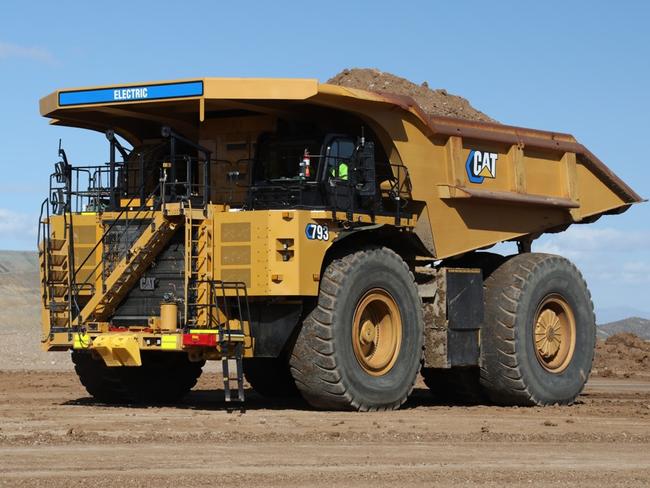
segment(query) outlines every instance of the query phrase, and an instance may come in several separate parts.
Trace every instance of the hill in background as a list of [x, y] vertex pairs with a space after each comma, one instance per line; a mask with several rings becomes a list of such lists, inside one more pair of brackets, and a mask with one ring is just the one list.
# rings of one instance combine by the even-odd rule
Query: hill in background
[[38, 306], [40, 302], [39, 291], [39, 283], [38, 256], [36, 252], [22, 251], [0, 251], [0, 334], [8, 327], [31, 327], [35, 318], [38, 318]]
[[604, 339], [617, 334], [626, 333], [633, 334], [644, 340], [650, 340], [650, 320], [638, 317], [631, 317], [628, 318], [608, 323], [599, 325], [598, 332], [598, 337]]
[[48, 355], [40, 350], [41, 327], [40, 322], [40, 308], [38, 256], [36, 252], [22, 251], [0, 251], [0, 339], [1, 343], [0, 370], [19, 369], [71, 369], [68, 354], [57, 353]]

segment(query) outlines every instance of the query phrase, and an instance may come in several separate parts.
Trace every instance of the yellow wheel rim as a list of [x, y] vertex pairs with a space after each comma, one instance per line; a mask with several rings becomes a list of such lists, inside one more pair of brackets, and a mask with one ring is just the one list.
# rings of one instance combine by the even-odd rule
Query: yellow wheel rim
[[354, 353], [358, 362], [367, 373], [374, 376], [382, 376], [389, 372], [396, 362], [400, 349], [402, 337], [402, 324], [398, 306], [392, 296], [383, 289], [376, 288], [369, 291], [362, 297], [357, 306], [354, 314], [352, 332], [352, 341]]
[[537, 360], [543, 368], [552, 373], [559, 373], [566, 369], [572, 359], [575, 350], [576, 336], [576, 325], [574, 315], [569, 305], [564, 298], [559, 295], [553, 294], [546, 297], [541, 303], [535, 316], [534, 331], [534, 341]]

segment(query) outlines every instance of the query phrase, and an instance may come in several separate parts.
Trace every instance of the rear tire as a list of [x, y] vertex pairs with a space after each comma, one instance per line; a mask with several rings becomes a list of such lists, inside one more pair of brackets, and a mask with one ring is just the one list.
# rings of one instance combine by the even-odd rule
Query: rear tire
[[427, 368], [422, 368], [422, 374], [425, 385], [428, 387], [435, 399], [445, 402], [471, 405], [482, 403], [487, 399], [486, 395], [480, 384], [480, 370], [476, 367], [470, 367], [468, 368], [453, 368], [449, 369]]
[[247, 381], [256, 392], [265, 397], [272, 398], [289, 398], [299, 396], [299, 392], [290, 371], [288, 362], [284, 356], [277, 358], [251, 358], [243, 360], [243, 365], [245, 377]]
[[402, 405], [412, 390], [421, 366], [423, 351], [423, 324], [422, 305], [412, 273], [399, 255], [387, 248], [374, 248], [353, 253], [332, 261], [323, 274], [321, 281], [318, 304], [303, 322], [290, 358], [291, 372], [302, 395], [309, 404], [317, 408], [326, 409], [370, 411], [395, 409]]
[[481, 335], [481, 383], [493, 402], [505, 405], [544, 405], [573, 403], [584, 387], [590, 372], [594, 353], [596, 330], [593, 306], [587, 286], [579, 271], [571, 262], [559, 256], [535, 253], [527, 253], [513, 257], [497, 269], [485, 282], [485, 319]]
[[201, 374], [204, 362], [190, 362], [186, 353], [177, 353], [141, 351], [142, 367], [107, 367], [101, 358], [95, 358], [90, 351], [73, 351], [71, 356], [79, 379], [90, 395], [100, 402], [107, 403], [128, 403], [149, 404], [172, 403], [177, 402], [193, 388]]

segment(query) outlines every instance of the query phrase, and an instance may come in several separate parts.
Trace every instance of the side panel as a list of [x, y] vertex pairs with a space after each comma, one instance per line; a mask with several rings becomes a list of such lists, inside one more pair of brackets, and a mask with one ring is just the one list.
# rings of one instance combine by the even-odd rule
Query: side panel
[[[617, 183], [608, 180], [606, 173], [600, 174], [594, 164], [577, 157], [574, 151], [582, 147], [571, 136], [531, 131], [529, 138], [535, 138], [539, 145], [518, 143], [517, 134], [528, 134], [525, 129], [501, 128], [495, 125], [460, 126], [453, 134], [438, 134], [412, 113], [398, 113], [378, 104], [358, 104], [360, 109], [389, 135], [402, 163], [407, 167], [413, 184], [412, 199], [426, 203], [436, 257], [443, 258], [486, 247], [501, 242], [555, 230], [597, 214], [625, 207], [634, 200], [626, 199], [612, 189]], [[419, 225], [418, 234], [422, 233], [423, 227]]]
[[247, 285], [249, 296], [314, 296], [318, 294], [321, 263], [326, 252], [338, 234], [338, 229], [332, 227], [331, 222], [324, 220], [316, 220], [308, 210], [272, 210], [268, 211], [222, 212], [216, 211], [211, 214], [214, 239], [212, 275], [218, 280], [243, 282]]
[[596, 175], [582, 164], [577, 164], [577, 184], [580, 191], [580, 198], [581, 210], [583, 217], [595, 215], [601, 212], [603, 207], [610, 208], [615, 208], [620, 206], [621, 201], [620, 197], [609, 188], [604, 187]]
[[[70, 216], [56, 215], [50, 217], [50, 236], [53, 241], [61, 240], [65, 241], [61, 249], [64, 251], [69, 242], [69, 235], [68, 231], [71, 218], [73, 231], [72, 245], [74, 246], [75, 267], [77, 268], [76, 283], [96, 284], [100, 277], [100, 271], [97, 266], [101, 259], [103, 249], [101, 243], [95, 247], [103, 232], [99, 215], [94, 213], [83, 213]], [[80, 295], [90, 293], [86, 290], [81, 290]]]
[[[451, 256], [524, 235], [543, 231], [550, 228], [571, 222], [571, 217], [567, 209], [511, 203], [496, 200], [465, 198], [445, 198], [448, 186], [477, 188], [490, 192], [501, 192], [516, 193], [522, 189], [524, 182], [533, 180], [523, 177], [526, 165], [519, 165], [517, 173], [515, 163], [522, 156], [505, 144], [484, 141], [464, 140], [459, 137], [439, 138], [434, 145], [416, 126], [404, 120], [404, 130], [408, 135], [408, 142], [395, 142], [414, 182], [414, 199], [426, 201], [428, 209], [437, 258]], [[547, 195], [559, 195], [562, 190], [561, 181], [556, 178], [561, 170], [557, 161], [550, 160], [544, 163], [531, 161], [531, 165], [547, 164], [549, 168], [535, 177], [536, 191], [543, 192], [545, 187]], [[473, 151], [497, 155], [493, 167], [483, 169], [482, 183], [471, 183], [467, 165], [475, 163], [470, 156]]]

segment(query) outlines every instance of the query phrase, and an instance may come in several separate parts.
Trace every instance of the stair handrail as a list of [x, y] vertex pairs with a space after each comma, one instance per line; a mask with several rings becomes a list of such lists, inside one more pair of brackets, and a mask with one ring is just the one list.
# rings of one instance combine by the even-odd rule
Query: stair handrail
[[[37, 239], [37, 249], [40, 250], [41, 236], [43, 240], [43, 259], [41, 267], [43, 271], [43, 276], [45, 281], [44, 292], [42, 296], [43, 305], [47, 304], [47, 300], [51, 293], [49, 282], [50, 276], [49, 270], [50, 250], [49, 225], [50, 214], [49, 213], [49, 197], [43, 200], [40, 208], [38, 232]], [[42, 218], [45, 212], [45, 220]]]
[[[86, 257], [74, 272], [73, 279], [76, 278], [77, 274], [89, 259], [91, 255], [93, 255], [101, 243], [103, 243], [106, 236], [120, 220], [124, 213], [128, 213], [130, 205], [136, 198], [138, 199], [141, 197], [133, 195], [127, 204], [104, 232], [101, 237], [93, 247]], [[103, 257], [96, 265], [88, 276], [80, 285], [75, 285], [78, 287], [82, 287], [88, 284], [88, 279], [95, 274], [100, 265], [104, 262]], [[154, 196], [159, 189], [160, 185], [157, 185], [155, 189], [151, 193], [144, 201], [148, 200]], [[134, 217], [131, 218], [131, 221], [136, 220], [138, 215], [146, 208], [141, 205]], [[123, 235], [131, 224], [127, 221], [127, 225], [122, 233]]]

